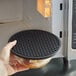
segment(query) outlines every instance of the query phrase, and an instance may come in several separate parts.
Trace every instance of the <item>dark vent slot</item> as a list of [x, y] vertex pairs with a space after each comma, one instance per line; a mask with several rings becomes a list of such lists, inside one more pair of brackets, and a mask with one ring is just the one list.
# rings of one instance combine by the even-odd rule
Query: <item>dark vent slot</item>
[[62, 38], [62, 31], [60, 31], [60, 38]]
[[63, 8], [63, 4], [61, 2], [60, 4], [60, 10], [64, 9]]

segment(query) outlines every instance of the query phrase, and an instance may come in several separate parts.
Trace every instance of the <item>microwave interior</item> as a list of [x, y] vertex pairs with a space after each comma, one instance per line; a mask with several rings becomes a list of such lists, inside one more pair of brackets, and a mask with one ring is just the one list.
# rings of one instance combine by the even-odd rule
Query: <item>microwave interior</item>
[[[65, 56], [63, 54], [63, 34], [61, 33], [65, 33], [63, 31], [63, 9], [62, 7], [64, 4], [63, 0], [55, 1], [57, 0], [40, 0], [44, 2], [43, 3], [42, 6], [39, 5], [38, 0], [30, 0], [32, 1], [28, 0], [0, 0], [0, 35], [1, 33], [0, 42], [0, 49], [4, 47], [3, 46], [7, 43], [9, 38], [14, 34], [17, 32], [24, 30], [31, 29], [38, 29], [48, 31], [56, 35], [61, 41], [61, 46], [58, 52], [57, 53], [54, 57], [61, 57]], [[47, 11], [51, 14], [46, 13], [44, 9], [47, 9], [45, 8], [48, 7], [50, 11]], [[46, 7], [43, 5], [45, 5], [46, 2]], [[41, 8], [43, 9], [40, 9]]]

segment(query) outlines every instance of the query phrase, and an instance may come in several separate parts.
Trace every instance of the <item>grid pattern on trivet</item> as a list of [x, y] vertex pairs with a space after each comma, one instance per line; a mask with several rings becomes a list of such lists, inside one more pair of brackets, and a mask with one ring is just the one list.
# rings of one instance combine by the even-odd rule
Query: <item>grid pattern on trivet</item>
[[42, 59], [47, 58], [54, 55], [58, 50], [60, 46], [60, 42], [58, 38], [56, 36], [49, 32], [41, 30], [23, 30], [25, 31], [21, 31], [13, 35], [9, 40], [10, 41], [17, 40], [17, 44], [16, 45], [11, 51], [15, 54], [19, 56], [24, 58], [37, 59]]

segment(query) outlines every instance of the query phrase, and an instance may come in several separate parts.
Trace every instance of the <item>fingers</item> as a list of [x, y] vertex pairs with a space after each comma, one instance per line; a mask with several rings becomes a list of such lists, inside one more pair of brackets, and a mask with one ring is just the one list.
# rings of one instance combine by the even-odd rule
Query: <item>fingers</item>
[[4, 50], [10, 50], [16, 45], [17, 41], [15, 40], [13, 41], [8, 43], [4, 48]]
[[0, 60], [0, 76], [8, 76], [7, 70], [3, 62]]
[[17, 41], [15, 40], [13, 41], [8, 43], [2, 50], [0, 54], [0, 57], [3, 59], [8, 62], [9, 60], [10, 54], [10, 50], [16, 45]]
[[15, 70], [15, 73], [25, 71], [29, 70], [29, 68], [21, 68], [23, 69], [19, 69]]
[[11, 75], [16, 73], [14, 69], [9, 65], [5, 65], [7, 66], [8, 75]]

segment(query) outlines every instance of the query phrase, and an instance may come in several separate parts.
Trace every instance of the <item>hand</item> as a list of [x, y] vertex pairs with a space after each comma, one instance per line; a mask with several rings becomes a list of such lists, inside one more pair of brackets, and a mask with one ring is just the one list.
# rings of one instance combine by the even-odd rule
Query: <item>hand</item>
[[[11, 75], [17, 72], [25, 70], [26, 70], [30, 69], [26, 67], [26, 69], [22, 64], [18, 63], [18, 59], [16, 59], [15, 55], [14, 55], [9, 51], [16, 45], [17, 41], [16, 40], [12, 42], [9, 42], [2, 50], [1, 52], [0, 50], [0, 76], [6, 76]], [[11, 65], [11, 63], [12, 63], [12, 64]]]

